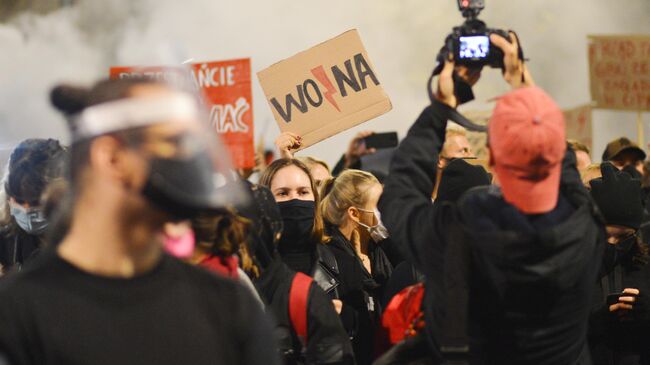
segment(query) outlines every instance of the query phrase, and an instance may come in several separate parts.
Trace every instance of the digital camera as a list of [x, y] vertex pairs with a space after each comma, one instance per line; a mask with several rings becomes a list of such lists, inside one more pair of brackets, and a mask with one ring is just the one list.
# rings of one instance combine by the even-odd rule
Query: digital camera
[[[484, 0], [457, 0], [459, 9], [466, 20], [462, 25], [453, 28], [452, 32], [446, 38], [445, 43], [438, 56], [438, 61], [443, 64], [447, 58], [449, 53], [453, 54], [456, 65], [461, 65], [476, 69], [485, 66], [489, 66], [493, 68], [503, 68], [503, 51], [492, 44], [489, 38], [491, 34], [496, 34], [510, 41], [509, 33], [503, 30], [490, 28], [482, 21], [477, 18], [484, 6]], [[519, 57], [523, 60], [523, 53], [519, 47]]]

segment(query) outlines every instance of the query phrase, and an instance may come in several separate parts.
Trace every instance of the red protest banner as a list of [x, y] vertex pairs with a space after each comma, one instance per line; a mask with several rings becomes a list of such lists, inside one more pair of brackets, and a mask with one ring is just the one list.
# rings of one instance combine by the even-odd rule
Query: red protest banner
[[135, 77], [148, 77], [173, 83], [180, 78], [191, 77], [196, 87], [200, 89], [209, 108], [209, 119], [211, 125], [229, 151], [235, 168], [253, 168], [255, 164], [254, 135], [250, 58], [232, 60], [195, 63], [191, 65], [191, 75], [181, 68], [155, 66], [139, 67], [112, 67], [109, 72], [112, 79]]
[[589, 36], [589, 58], [591, 95], [598, 108], [638, 111], [650, 111], [650, 36], [634, 35], [626, 35], [624, 36]]

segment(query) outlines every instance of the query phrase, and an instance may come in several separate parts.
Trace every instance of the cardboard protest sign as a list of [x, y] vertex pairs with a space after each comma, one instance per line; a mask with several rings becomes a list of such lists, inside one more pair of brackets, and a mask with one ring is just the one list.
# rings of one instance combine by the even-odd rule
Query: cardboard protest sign
[[563, 110], [566, 128], [566, 138], [576, 140], [586, 145], [591, 151], [592, 147], [592, 109], [590, 105], [585, 105], [574, 108]]
[[182, 78], [190, 78], [195, 86], [200, 89], [209, 108], [209, 117], [210, 123], [230, 153], [234, 168], [251, 168], [255, 166], [254, 134], [251, 81], [250, 59], [236, 59], [236, 60], [205, 62], [192, 64], [189, 74], [186, 69], [179, 67], [111, 67], [110, 72], [110, 78], [149, 77], [173, 83]]
[[392, 108], [391, 103], [382, 86], [356, 30], [351, 30], [338, 36], [260, 71], [257, 75], [280, 130], [292, 132], [302, 136], [303, 142], [301, 148], [305, 148], [333, 135], [387, 112]]
[[640, 111], [650, 111], [650, 36], [634, 35], [624, 36], [589, 36], [589, 50], [590, 78], [591, 96], [598, 108]]

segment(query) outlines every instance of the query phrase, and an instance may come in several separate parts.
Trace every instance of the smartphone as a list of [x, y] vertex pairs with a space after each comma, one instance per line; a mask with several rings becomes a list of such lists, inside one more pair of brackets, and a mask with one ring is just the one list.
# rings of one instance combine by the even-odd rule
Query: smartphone
[[488, 36], [484, 35], [478, 35], [476, 36], [461, 36], [459, 40], [459, 51], [458, 58], [464, 60], [479, 60], [487, 58], [489, 53], [490, 47], [490, 41]]
[[396, 147], [398, 144], [398, 136], [397, 132], [388, 132], [386, 133], [376, 133], [364, 138], [366, 148], [371, 149], [369, 148], [382, 149]]
[[608, 294], [607, 297], [606, 301], [608, 306], [611, 305], [618, 303], [620, 297], [636, 297], [636, 295], [634, 294], [626, 293], [620, 292], [622, 293], [616, 293]]

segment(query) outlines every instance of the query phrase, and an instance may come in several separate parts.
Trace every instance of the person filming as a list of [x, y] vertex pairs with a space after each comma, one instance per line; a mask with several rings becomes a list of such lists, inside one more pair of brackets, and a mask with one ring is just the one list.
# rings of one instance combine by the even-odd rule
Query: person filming
[[426, 293], [423, 302], [426, 324], [424, 336], [434, 362], [506, 364], [590, 364], [586, 339], [591, 297], [598, 270], [598, 264], [604, 245], [604, 228], [595, 215], [593, 204], [578, 175], [575, 154], [566, 146], [564, 116], [554, 101], [534, 83], [518, 51], [518, 38], [510, 32], [510, 40], [494, 33], [490, 37], [491, 44], [503, 50], [503, 77], [512, 90], [499, 98], [488, 126], [488, 145], [491, 167], [501, 186], [470, 189], [456, 204], [432, 205], [430, 199], [434, 186], [437, 160], [444, 142], [446, 125], [459, 103], [454, 87], [453, 73], [460, 69], [451, 56], [446, 59], [431, 104], [424, 109], [395, 153], [379, 206], [383, 221], [397, 242], [407, 242], [416, 267], [425, 274]]

